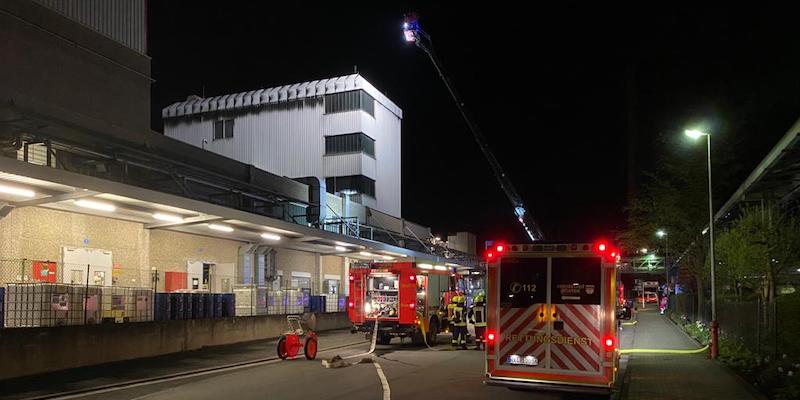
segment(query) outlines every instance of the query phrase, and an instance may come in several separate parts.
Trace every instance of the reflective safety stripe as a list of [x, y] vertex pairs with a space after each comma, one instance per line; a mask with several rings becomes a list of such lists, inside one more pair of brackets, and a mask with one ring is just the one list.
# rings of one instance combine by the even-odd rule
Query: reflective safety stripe
[[464, 308], [459, 306], [454, 307], [453, 320], [453, 324], [456, 326], [466, 326], [467, 322], [464, 315]]

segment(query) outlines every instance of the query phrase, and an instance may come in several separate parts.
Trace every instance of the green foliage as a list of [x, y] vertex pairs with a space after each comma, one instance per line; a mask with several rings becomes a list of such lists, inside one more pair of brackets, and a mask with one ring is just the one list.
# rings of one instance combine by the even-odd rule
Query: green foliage
[[747, 348], [740, 342], [721, 334], [719, 346], [719, 360], [733, 369], [743, 376], [751, 376], [762, 366], [763, 362], [759, 355]]
[[624, 249], [635, 249], [643, 247], [664, 251], [665, 241], [656, 237], [655, 232], [660, 229], [664, 229], [668, 235], [671, 258], [674, 262], [684, 250], [690, 249], [678, 265], [682, 270], [707, 281], [707, 273], [704, 267], [706, 248], [700, 233], [708, 223], [706, 153], [687, 145], [682, 135], [660, 137], [657, 148], [664, 150], [655, 163], [657, 169], [644, 174], [635, 197], [629, 203], [627, 209], [627, 228], [617, 237]]
[[800, 225], [797, 218], [776, 207], [753, 207], [742, 211], [741, 215], [724, 231], [716, 239], [716, 248], [717, 259], [720, 263], [717, 276], [720, 283], [739, 289], [744, 288], [760, 292], [764, 301], [772, 302], [777, 279], [789, 266], [796, 265], [800, 257]]

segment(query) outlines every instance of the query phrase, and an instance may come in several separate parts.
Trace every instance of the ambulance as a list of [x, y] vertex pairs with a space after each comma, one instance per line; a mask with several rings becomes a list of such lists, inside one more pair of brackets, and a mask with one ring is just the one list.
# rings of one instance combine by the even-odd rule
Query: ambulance
[[617, 374], [619, 356], [616, 323], [616, 267], [620, 252], [605, 242], [592, 243], [534, 244], [496, 244], [487, 251], [487, 339], [485, 368], [486, 376], [485, 384], [506, 386], [511, 388], [596, 394], [611, 394]]

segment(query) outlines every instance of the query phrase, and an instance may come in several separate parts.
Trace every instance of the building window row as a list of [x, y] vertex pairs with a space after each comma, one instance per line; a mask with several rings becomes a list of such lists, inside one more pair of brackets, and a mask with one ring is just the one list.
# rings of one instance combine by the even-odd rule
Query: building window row
[[234, 119], [228, 119], [226, 120], [220, 120], [214, 121], [214, 127], [213, 140], [220, 140], [226, 138], [232, 138], [234, 134]]
[[326, 183], [327, 191], [331, 193], [345, 193], [353, 195], [358, 194], [363, 194], [375, 198], [375, 180], [362, 175], [354, 175], [352, 176], [332, 177], [326, 178]]
[[362, 110], [374, 117], [374, 98], [363, 90], [356, 90], [345, 92], [325, 95], [325, 114], [329, 114], [357, 110]]
[[325, 154], [328, 155], [362, 152], [374, 158], [375, 156], [375, 140], [363, 133], [352, 133], [325, 137]]

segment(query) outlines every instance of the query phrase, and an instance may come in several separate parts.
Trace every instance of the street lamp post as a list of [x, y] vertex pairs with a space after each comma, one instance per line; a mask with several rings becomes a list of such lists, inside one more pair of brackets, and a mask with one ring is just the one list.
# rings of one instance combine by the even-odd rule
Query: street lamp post
[[670, 268], [668, 256], [669, 254], [669, 248], [668, 235], [665, 230], [661, 229], [656, 232], [656, 235], [660, 238], [665, 238], [665, 255], [664, 259], [665, 273], [665, 283], [666, 295], [670, 294], [669, 293], [669, 270]]
[[714, 249], [714, 219], [712, 199], [712, 184], [711, 157], [710, 134], [696, 130], [686, 130], [684, 133], [691, 138], [696, 140], [703, 136], [706, 136], [707, 146], [708, 191], [709, 228], [709, 236], [710, 240], [709, 253], [711, 268], [711, 305], [712, 309], [711, 324], [711, 358], [716, 359], [718, 355], [718, 326], [716, 316], [716, 302], [715, 279], [715, 269], [716, 267]]

